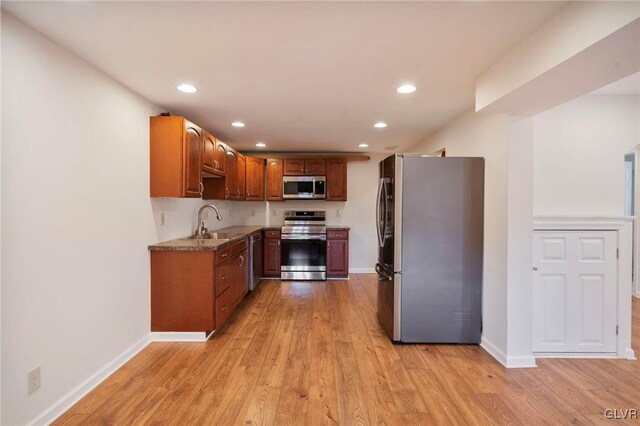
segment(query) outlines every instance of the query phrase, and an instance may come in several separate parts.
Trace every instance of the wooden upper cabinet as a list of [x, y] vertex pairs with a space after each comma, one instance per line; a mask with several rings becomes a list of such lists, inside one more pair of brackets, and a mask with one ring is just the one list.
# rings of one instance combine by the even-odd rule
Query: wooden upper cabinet
[[323, 159], [305, 159], [304, 164], [305, 175], [316, 176], [324, 176], [326, 172], [326, 161]]
[[243, 154], [237, 153], [237, 162], [236, 167], [237, 173], [236, 186], [237, 200], [246, 200], [245, 190], [246, 192], [246, 158]]
[[251, 201], [265, 201], [265, 187], [264, 183], [265, 167], [265, 160], [260, 158], [250, 157], [246, 157], [246, 200]]
[[215, 161], [215, 151], [217, 142], [216, 138], [211, 135], [207, 132], [203, 130], [202, 157], [202, 172], [204, 173], [215, 174], [216, 170]]
[[203, 131], [199, 127], [182, 117], [175, 116], [158, 116], [150, 118], [150, 197], [186, 197], [201, 198], [201, 172], [202, 166], [201, 161], [203, 137]]
[[283, 175], [288, 176], [304, 175], [305, 164], [303, 159], [283, 159]]
[[238, 200], [237, 169], [237, 153], [233, 150], [227, 147], [226, 158], [226, 168], [224, 181], [225, 183], [225, 194], [223, 199], [232, 200]]
[[225, 175], [225, 169], [227, 154], [227, 148], [223, 141], [216, 140], [214, 155], [214, 162], [216, 170], [216, 174], [223, 176]]
[[283, 160], [279, 159], [267, 159], [266, 164], [266, 201], [278, 201], [283, 200]]
[[317, 175], [322, 176], [326, 174], [325, 159], [284, 159], [284, 168], [283, 175], [288, 176], [294, 176], [309, 175], [313, 176]]
[[326, 162], [326, 189], [327, 193], [326, 198], [327, 201], [347, 201], [347, 161], [344, 159], [328, 159]]

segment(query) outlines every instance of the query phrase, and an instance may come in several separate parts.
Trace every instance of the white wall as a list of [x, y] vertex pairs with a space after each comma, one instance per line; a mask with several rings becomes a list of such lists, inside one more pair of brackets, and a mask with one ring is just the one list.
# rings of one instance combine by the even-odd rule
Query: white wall
[[484, 267], [483, 290], [483, 343], [500, 356], [505, 357], [507, 352], [507, 192], [508, 118], [507, 114], [489, 113], [485, 114], [469, 112], [454, 120], [426, 139], [406, 151], [428, 154], [445, 147], [446, 154], [453, 157], [466, 156], [485, 157]]
[[[3, 12], [2, 21], [2, 244], [2, 322], [2, 424], [23, 424], [31, 420], [118, 355], [148, 335], [150, 327], [148, 244], [190, 233], [194, 225], [194, 215], [201, 200], [149, 200], [149, 182], [148, 117], [157, 113], [160, 109]], [[26, 394], [26, 371], [41, 365], [42, 387], [31, 395]], [[229, 204], [220, 203], [227, 211], [225, 224], [211, 223], [213, 227], [233, 224]], [[167, 211], [164, 227], [159, 224], [160, 211]]]
[[[235, 224], [240, 225], [249, 224], [282, 226], [284, 218], [284, 212], [288, 210], [325, 210], [327, 215], [327, 225], [345, 225], [350, 226], [350, 272], [373, 272], [377, 259], [377, 245], [375, 225], [375, 209], [379, 161], [391, 154], [370, 154], [371, 160], [364, 162], [348, 162], [348, 202], [335, 202], [292, 200], [280, 202], [241, 202], [234, 205]], [[337, 215], [338, 210], [342, 210], [342, 216]]]
[[607, 215], [620, 216], [624, 214], [624, 155], [640, 144], [640, 96], [587, 95], [534, 116], [534, 215]]

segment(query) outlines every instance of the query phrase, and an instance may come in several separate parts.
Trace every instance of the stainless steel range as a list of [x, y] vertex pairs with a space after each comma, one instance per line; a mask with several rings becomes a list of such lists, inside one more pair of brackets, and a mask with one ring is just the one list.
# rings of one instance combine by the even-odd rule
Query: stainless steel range
[[281, 280], [326, 280], [326, 224], [324, 211], [286, 211], [284, 225], [281, 231]]

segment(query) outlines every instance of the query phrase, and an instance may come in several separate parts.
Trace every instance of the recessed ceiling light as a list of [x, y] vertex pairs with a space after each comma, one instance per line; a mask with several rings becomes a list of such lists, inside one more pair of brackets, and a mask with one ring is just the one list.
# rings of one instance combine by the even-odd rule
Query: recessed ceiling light
[[358, 145], [358, 147], [363, 148], [369, 147], [368, 146], [368, 144], [364, 143], [362, 143]]
[[411, 93], [416, 91], [416, 87], [414, 85], [410, 84], [404, 84], [397, 88], [397, 92], [403, 94]]
[[374, 124], [374, 127], [377, 128], [383, 128], [387, 127], [387, 124], [383, 122], [378, 122]]
[[235, 121], [231, 123], [232, 126], [240, 128], [245, 127], [245, 124], [243, 122], [237, 121]]
[[198, 89], [192, 85], [188, 84], [181, 84], [176, 87], [177, 91], [178, 90], [185, 93], [193, 93], [197, 92]]
[[266, 144], [261, 142], [257, 143], [256, 142], [256, 147], [262, 148], [266, 147]]

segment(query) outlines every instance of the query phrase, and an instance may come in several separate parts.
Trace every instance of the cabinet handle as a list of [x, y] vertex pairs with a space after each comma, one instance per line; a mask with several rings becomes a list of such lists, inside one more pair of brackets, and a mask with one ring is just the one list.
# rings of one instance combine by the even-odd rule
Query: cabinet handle
[[241, 262], [240, 261], [240, 266], [243, 266], [244, 264], [244, 256], [240, 255], [239, 257]]
[[331, 246], [330, 245], [330, 242], [327, 242], [327, 247]]
[[219, 169], [219, 165], [217, 160], [214, 160], [214, 170], [218, 170]]
[[228, 256], [228, 253], [223, 253], [222, 255], [221, 253], [221, 258], [224, 258]]
[[222, 280], [226, 280], [228, 278], [228, 274], [227, 276], [226, 274], [221, 277]]
[[201, 195], [204, 191], [204, 186], [202, 182], [200, 182], [200, 193]]
[[229, 198], [230, 193], [228, 188], [225, 188], [226, 198]]
[[237, 196], [240, 197], [241, 193], [239, 189], [237, 189]]
[[279, 246], [280, 246], [280, 242], [278, 239], [277, 244]]
[[225, 303], [225, 305], [223, 305], [222, 310], [224, 310], [228, 309], [228, 307]]

